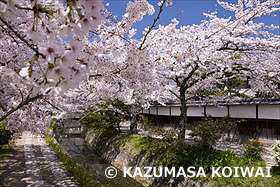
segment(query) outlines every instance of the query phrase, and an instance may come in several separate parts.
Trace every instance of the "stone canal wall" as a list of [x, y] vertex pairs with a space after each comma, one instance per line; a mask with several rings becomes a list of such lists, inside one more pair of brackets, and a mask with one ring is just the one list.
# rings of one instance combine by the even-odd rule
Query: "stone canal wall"
[[[97, 152], [101, 156], [111, 163], [113, 165], [117, 167], [123, 171], [124, 167], [132, 167], [132, 171], [137, 167], [144, 168], [145, 166], [154, 167], [158, 166], [154, 163], [149, 162], [139, 154], [138, 155], [130, 153], [130, 152], [124, 149], [119, 145], [110, 143], [104, 139], [100, 139], [92, 130], [88, 130], [82, 129], [82, 135], [85, 140], [85, 146], [91, 151]], [[196, 181], [194, 181], [189, 178], [154, 178], [136, 177], [134, 178], [144, 186], [177, 187], [184, 187], [188, 186], [199, 187], [206, 187], [211, 185], [203, 183]], [[144, 173], [144, 171], [141, 172]]]

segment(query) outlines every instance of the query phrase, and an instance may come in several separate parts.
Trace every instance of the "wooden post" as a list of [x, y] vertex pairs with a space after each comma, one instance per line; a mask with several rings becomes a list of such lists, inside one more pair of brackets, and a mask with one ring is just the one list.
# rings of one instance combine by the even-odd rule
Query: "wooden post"
[[157, 122], [157, 126], [159, 126], [158, 117], [158, 106], [156, 106], [156, 110]]

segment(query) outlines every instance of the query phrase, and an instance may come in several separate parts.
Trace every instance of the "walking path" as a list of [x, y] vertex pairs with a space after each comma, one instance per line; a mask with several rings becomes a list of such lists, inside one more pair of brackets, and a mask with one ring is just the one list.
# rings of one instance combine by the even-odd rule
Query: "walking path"
[[68, 174], [65, 170], [63, 165], [56, 157], [54, 152], [48, 147], [43, 139], [37, 136], [33, 135], [29, 132], [24, 132], [22, 136], [18, 139], [16, 141], [14, 145], [15, 150], [14, 155], [4, 160], [0, 161], [1, 170], [5, 170], [0, 176], [0, 187], [4, 186], [23, 187], [27, 186], [30, 187], [50, 187], [48, 186], [57, 187], [55, 186], [64, 187], [74, 187], [78, 186]]
[[[22, 136], [13, 144], [14, 152], [13, 156], [9, 157], [8, 159], [0, 160], [0, 186], [25, 187], [50, 187], [48, 186], [55, 187], [57, 186], [62, 187], [74, 187], [79, 186], [69, 175], [65, 170], [63, 164], [56, 158], [55, 154], [49, 147], [42, 138], [31, 134], [30, 132], [24, 132]], [[216, 146], [216, 149], [225, 150], [234, 150], [237, 155], [243, 155], [244, 151], [244, 148], [241, 144], [232, 142], [221, 142], [219, 141]], [[276, 165], [275, 161], [271, 154], [273, 146], [275, 142], [265, 142], [265, 151], [262, 155], [263, 159], [266, 161], [268, 166]], [[97, 165], [91, 161], [95, 169]], [[102, 164], [98, 163], [99, 168]], [[100, 170], [104, 171], [104, 167]], [[132, 186], [139, 186], [135, 184]], [[94, 158], [93, 160], [99, 160]]]

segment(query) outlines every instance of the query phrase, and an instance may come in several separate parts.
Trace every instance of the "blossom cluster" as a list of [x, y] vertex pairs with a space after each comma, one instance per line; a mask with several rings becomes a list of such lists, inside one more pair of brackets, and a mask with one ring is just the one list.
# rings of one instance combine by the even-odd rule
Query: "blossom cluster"
[[[242, 0], [235, 4], [223, 2], [218, 2], [221, 6], [235, 14], [235, 18], [221, 18], [217, 16], [217, 12], [205, 13], [206, 18], [198, 25], [179, 26], [179, 21], [174, 18], [169, 25], [156, 25], [157, 18], [153, 23], [154, 27], [146, 27], [143, 38], [137, 39], [133, 38], [137, 30], [133, 28], [133, 23], [142, 20], [145, 15], [155, 14], [155, 8], [146, 0], [134, 0], [127, 4], [126, 12], [119, 21], [104, 7], [101, 0], [81, 0], [77, 1], [49, 0], [44, 1], [22, 0], [12, 1], [0, 0], [0, 8], [0, 119], [9, 121], [9, 129], [17, 131], [28, 129], [38, 132], [44, 132], [53, 112], [58, 113], [80, 111], [93, 107], [101, 99], [117, 99], [129, 105], [148, 107], [153, 102], [177, 102], [183, 95], [191, 98], [194, 94], [204, 90], [215, 90], [228, 79], [235, 77], [246, 76], [251, 77], [253, 88], [257, 90], [278, 92], [279, 75], [280, 37], [269, 31], [280, 27], [273, 25], [268, 25], [254, 21], [259, 17], [272, 14], [279, 11], [279, 1], [275, 0], [260, 1], [254, 0]], [[158, 3], [160, 10], [173, 3], [169, 0], [164, 0]], [[156, 15], [160, 18], [160, 11]]]

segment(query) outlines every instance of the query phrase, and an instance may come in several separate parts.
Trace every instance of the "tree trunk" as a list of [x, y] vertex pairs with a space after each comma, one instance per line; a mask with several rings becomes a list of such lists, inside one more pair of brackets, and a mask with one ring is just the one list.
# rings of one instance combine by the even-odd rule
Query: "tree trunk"
[[182, 89], [180, 89], [180, 105], [181, 103], [180, 110], [180, 114], [179, 131], [179, 137], [177, 138], [181, 139], [185, 139], [185, 135], [187, 119], [187, 114], [186, 116], [187, 108], [186, 104], [185, 91]]
[[130, 109], [131, 115], [132, 115], [130, 127], [130, 133], [137, 133], [137, 122], [136, 113], [136, 109], [134, 105], [132, 105]]

